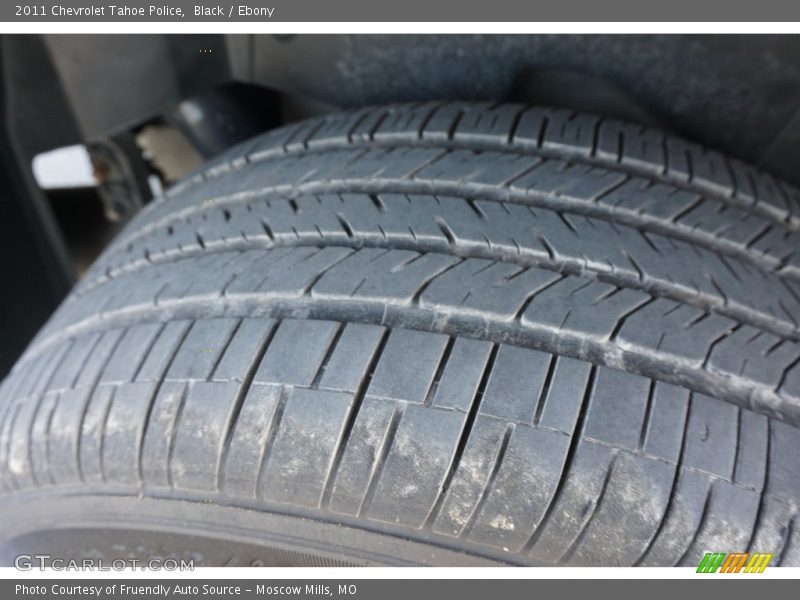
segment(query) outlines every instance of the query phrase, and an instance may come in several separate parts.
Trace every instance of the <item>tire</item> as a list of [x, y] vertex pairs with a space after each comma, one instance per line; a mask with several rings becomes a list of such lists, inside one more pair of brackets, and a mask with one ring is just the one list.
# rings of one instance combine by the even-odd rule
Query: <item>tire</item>
[[202, 564], [334, 564], [697, 565], [706, 551], [775, 553], [772, 564], [800, 565], [796, 516], [800, 500], [800, 235], [799, 191], [736, 160], [641, 127], [569, 112], [504, 105], [447, 103], [394, 106], [320, 118], [269, 132], [228, 152], [142, 211], [110, 246], [33, 341], [0, 389], [0, 535], [6, 554], [46, 543], [110, 554], [95, 532], [113, 526], [138, 551], [192, 555]]

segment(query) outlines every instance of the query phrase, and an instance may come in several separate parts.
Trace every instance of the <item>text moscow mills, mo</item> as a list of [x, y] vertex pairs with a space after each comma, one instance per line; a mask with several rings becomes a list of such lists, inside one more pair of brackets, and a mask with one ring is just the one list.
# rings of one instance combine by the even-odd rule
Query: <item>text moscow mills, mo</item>
[[300, 600], [324, 596], [340, 597], [345, 596], [353, 600], [358, 596], [358, 588], [355, 584], [339, 583], [335, 585], [315, 584], [301, 584], [295, 583], [279, 585], [261, 584], [236, 584], [232, 585], [216, 584], [171, 584], [135, 585], [112, 583], [103, 585], [97, 584], [90, 585], [78, 584], [57, 583], [48, 585], [38, 584], [15, 584], [15, 595], [42, 598], [65, 596], [93, 598], [100, 598], [104, 596], [113, 596], [172, 599], [177, 597], [226, 596], [269, 596], [294, 597]]

